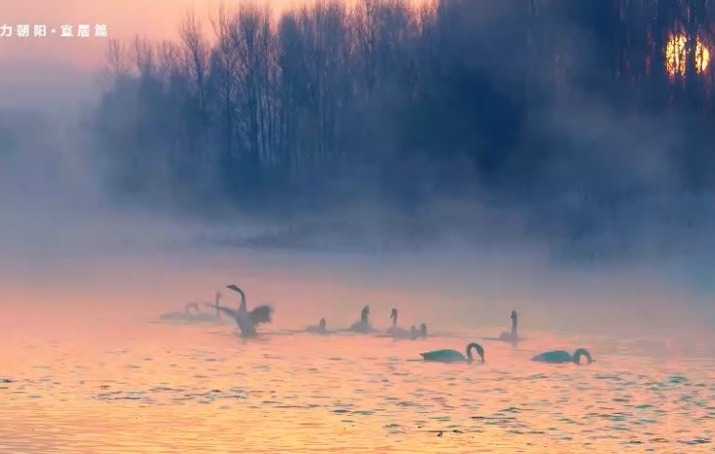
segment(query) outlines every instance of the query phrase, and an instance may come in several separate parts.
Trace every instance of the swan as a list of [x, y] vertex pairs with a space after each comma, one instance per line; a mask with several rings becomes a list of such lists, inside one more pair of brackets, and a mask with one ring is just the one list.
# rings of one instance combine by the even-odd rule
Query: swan
[[325, 318], [321, 318], [319, 324], [317, 325], [311, 325], [307, 327], [306, 327], [305, 331], [314, 333], [325, 334], [326, 332], [326, 322]]
[[427, 338], [427, 325], [423, 322], [418, 329], [415, 325], [411, 326], [410, 331], [396, 326], [397, 313], [396, 309], [393, 309], [390, 317], [393, 319], [393, 326], [387, 330], [385, 334], [379, 334], [378, 337], [389, 337], [397, 339], [408, 339], [415, 340], [419, 338]]
[[271, 306], [263, 305], [257, 307], [249, 312], [247, 309], [246, 297], [244, 291], [233, 283], [225, 287], [232, 290], [240, 294], [241, 298], [239, 309], [235, 310], [216, 304], [216, 309], [232, 317], [239, 327], [242, 336], [247, 337], [256, 335], [256, 325], [263, 323], [270, 323], [272, 320], [272, 314], [273, 310]]
[[369, 314], [370, 310], [368, 305], [365, 305], [361, 312], [360, 321], [353, 323], [349, 329], [349, 331], [361, 333], [365, 333], [374, 331], [369, 322]]
[[198, 312], [192, 315], [194, 316], [193, 320], [200, 322], [206, 322], [219, 323], [223, 321], [221, 316], [221, 312], [218, 308], [220, 305], [220, 301], [223, 296], [221, 293], [217, 292], [215, 295], [215, 300], [213, 304], [209, 303], [203, 303], [203, 305], [216, 309], [214, 314], [203, 312]]
[[412, 335], [410, 332], [404, 329], [397, 326], [398, 312], [396, 308], [393, 308], [390, 314], [390, 318], [392, 321], [392, 326], [386, 330], [386, 334], [391, 337], [401, 337], [408, 338]]
[[409, 335], [410, 339], [414, 340], [418, 338], [420, 336], [420, 332], [416, 327], [415, 325], [412, 325], [410, 329]]
[[446, 349], [438, 350], [422, 353], [420, 353], [425, 361], [446, 362], [466, 362], [471, 363], [474, 359], [471, 350], [476, 349], [477, 353], [481, 359], [482, 363], [484, 363], [484, 350], [482, 346], [473, 342], [466, 345], [466, 357], [459, 351], [451, 349]]
[[579, 365], [581, 356], [585, 356], [589, 364], [593, 362], [591, 354], [585, 348], [578, 348], [573, 355], [564, 350], [547, 351], [533, 357], [532, 361], [551, 363], [565, 363], [572, 362]]
[[519, 337], [517, 331], [517, 322], [518, 318], [516, 310], [512, 310], [510, 318], [511, 318], [512, 323], [510, 332], [501, 332], [499, 339], [506, 342], [519, 342]]
[[419, 337], [426, 338], [427, 336], [427, 325], [424, 323], [420, 324]]
[[499, 337], [482, 337], [483, 340], [498, 341], [507, 342], [511, 343], [515, 345], [519, 342], [525, 340], [525, 339], [519, 336], [517, 330], [518, 315], [516, 311], [512, 310], [510, 317], [512, 321], [511, 332], [502, 332]]
[[[189, 321], [194, 319], [195, 315], [199, 310], [197, 303], [187, 303], [183, 312], [177, 312], [179, 311], [165, 313], [158, 317], [162, 320], [175, 321]], [[192, 312], [191, 308], [192, 309], [196, 312]]]

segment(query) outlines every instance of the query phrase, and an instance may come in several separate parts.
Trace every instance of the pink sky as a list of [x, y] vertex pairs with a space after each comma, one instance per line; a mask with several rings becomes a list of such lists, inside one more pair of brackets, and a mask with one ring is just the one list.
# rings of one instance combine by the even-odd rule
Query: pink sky
[[[244, 0], [107, 0], [99, 1], [77, 0], [3, 0], [0, 4], [0, 25], [32, 24], [46, 24], [48, 29], [56, 28], [57, 34], [43, 39], [35, 38], [0, 38], [0, 62], [10, 59], [57, 60], [84, 68], [93, 68], [101, 62], [106, 44], [106, 38], [60, 38], [59, 33], [60, 27], [65, 24], [74, 25], [75, 32], [78, 24], [106, 24], [110, 37], [121, 39], [131, 39], [137, 35], [152, 39], [176, 39], [178, 26], [187, 12], [193, 8], [197, 15], [203, 20], [206, 34], [212, 33], [209, 17], [215, 16], [222, 3], [230, 10], [235, 10]], [[249, 4], [269, 4], [274, 13], [302, 6], [315, 0], [249, 0]], [[353, 0], [344, 0], [349, 4]]]
[[[85, 69], [94, 68], [101, 63], [107, 39], [97, 38], [60, 38], [59, 33], [60, 27], [65, 24], [74, 25], [75, 33], [78, 24], [106, 24], [110, 38], [130, 39], [137, 35], [152, 39], [176, 39], [178, 26], [186, 13], [193, 7], [197, 15], [205, 21], [206, 33], [210, 32], [209, 14], [216, 12], [223, 2], [228, 9], [235, 9], [242, 0], [110, 0], [98, 1], [76, 0], [3, 0], [0, 6], [0, 25], [33, 24], [46, 24], [48, 29], [57, 28], [57, 35], [44, 38], [0, 38], [0, 61], [15, 60], [31, 60], [56, 61]], [[276, 12], [304, 4], [304, 0], [266, 0]]]
[[[90, 24], [92, 36], [94, 24], [106, 24], [109, 38], [130, 40], [137, 36], [154, 40], [167, 39], [178, 39], [178, 26], [191, 8], [202, 21], [207, 35], [212, 32], [209, 18], [217, 12], [222, 3], [231, 11], [246, 0], [106, 0], [99, 1], [77, 0], [1, 0], [0, 5], [0, 25], [13, 26], [12, 37], [0, 37], [0, 110], [15, 109], [29, 109], [63, 115], [68, 110], [81, 109], [93, 102], [99, 92], [99, 71], [102, 67], [107, 46], [107, 38], [60, 37], [61, 25], [72, 25], [75, 35], [79, 24]], [[47, 25], [47, 38], [17, 38], [15, 27], [19, 24], [28, 24], [32, 35], [34, 25]], [[276, 13], [305, 4], [305, 0], [265, 0]], [[57, 29], [53, 36], [51, 28]]]
[[[60, 37], [61, 25], [72, 25], [75, 35], [79, 24], [89, 24], [93, 31], [94, 24], [106, 24], [109, 37], [128, 41], [137, 36], [153, 40], [178, 39], [178, 28], [187, 13], [193, 8], [198, 18], [202, 21], [205, 33], [209, 36], [213, 33], [209, 17], [215, 17], [222, 3], [229, 11], [236, 10], [241, 3], [269, 4], [274, 14], [314, 2], [314, 0], [65, 0], [1, 0], [0, 5], [0, 25], [13, 26], [13, 37], [0, 37], [0, 98], [0, 108], [39, 108], [47, 111], [60, 112], [70, 104], [77, 108], [89, 103], [98, 92], [98, 72], [102, 67], [107, 46], [107, 38]], [[31, 36], [35, 24], [48, 26], [47, 38], [17, 38], [15, 26], [19, 24], [29, 24]], [[350, 4], [356, 0], [343, 0]], [[53, 36], [51, 28], [57, 29]], [[415, 3], [422, 0], [407, 0]]]

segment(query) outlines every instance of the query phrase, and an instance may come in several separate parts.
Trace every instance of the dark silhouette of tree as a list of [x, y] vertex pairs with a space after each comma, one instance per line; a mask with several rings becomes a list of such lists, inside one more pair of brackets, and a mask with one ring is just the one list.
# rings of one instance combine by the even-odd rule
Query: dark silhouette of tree
[[[200, 209], [219, 201], [256, 208], [265, 203], [277, 208], [339, 204], [354, 198], [372, 197], [416, 215], [422, 202], [437, 194], [523, 204], [554, 219], [572, 216], [562, 209], [557, 215], [543, 207], [572, 190], [612, 204], [653, 191], [658, 182], [631, 178], [631, 163], [643, 158], [633, 135], [638, 127], [618, 134], [618, 120], [607, 130], [595, 128], [600, 119], [572, 124], [574, 116], [601, 109], [603, 118], [616, 116], [625, 123], [644, 116], [658, 118], [658, 125], [696, 130], [671, 153], [681, 188], [708, 189], [715, 160], [704, 151], [713, 111], [712, 63], [702, 72], [696, 62], [699, 41], [712, 48], [714, 9], [708, 2], [637, 0], [502, 0], [498, 2], [467, 0], [439, 0], [416, 8], [401, 0], [360, 0], [352, 9], [335, 0], [273, 16], [267, 7], [244, 5], [232, 13], [222, 8], [212, 22], [215, 41], [210, 45], [192, 12], [180, 27], [180, 43], [109, 43], [105, 92], [96, 114], [96, 139], [110, 177], [107, 181], [117, 194], [165, 198]], [[667, 42], [674, 33], [688, 35], [687, 68], [683, 77], [669, 77], [665, 71]], [[590, 214], [572, 215], [573, 225], [589, 225]]]

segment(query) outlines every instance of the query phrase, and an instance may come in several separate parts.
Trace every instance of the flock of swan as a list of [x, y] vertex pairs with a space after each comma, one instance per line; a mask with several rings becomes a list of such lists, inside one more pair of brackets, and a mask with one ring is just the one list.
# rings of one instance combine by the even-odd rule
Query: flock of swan
[[[225, 287], [240, 294], [240, 304], [236, 310], [221, 305], [222, 293], [216, 293], [214, 302], [188, 303], [183, 312], [171, 312], [160, 315], [160, 319], [165, 321], [184, 322], [225, 323], [223, 315], [235, 323], [243, 337], [251, 337], [256, 335], [258, 325], [272, 322], [273, 307], [266, 305], [260, 305], [249, 311], [245, 292], [234, 283]], [[414, 324], [409, 331], [397, 326], [398, 312], [394, 307], [390, 315], [393, 324], [383, 334], [373, 328], [369, 321], [370, 308], [366, 304], [361, 311], [360, 319], [346, 329], [331, 331], [327, 329], [326, 318], [321, 318], [319, 324], [306, 327], [302, 332], [321, 334], [348, 332], [364, 334], [375, 333], [380, 337], [415, 339], [427, 337], [427, 326], [423, 322], [418, 329]], [[446, 363], [461, 362], [471, 363], [475, 360], [471, 350], [475, 350], [483, 364], [485, 360], [485, 350], [480, 344], [473, 342], [466, 345], [466, 355], [454, 349], [443, 349], [421, 353], [423, 360]], [[584, 348], [579, 348], [572, 354], [564, 350], [547, 351], [533, 357], [532, 361], [557, 364], [570, 363], [580, 364], [583, 356], [589, 364], [594, 362], [590, 353]], [[507, 342], [514, 344], [524, 340], [517, 333], [518, 316], [516, 311], [511, 311], [511, 331], [501, 333], [500, 337], [483, 339]], [[200, 306], [211, 308], [212, 312], [202, 312]]]

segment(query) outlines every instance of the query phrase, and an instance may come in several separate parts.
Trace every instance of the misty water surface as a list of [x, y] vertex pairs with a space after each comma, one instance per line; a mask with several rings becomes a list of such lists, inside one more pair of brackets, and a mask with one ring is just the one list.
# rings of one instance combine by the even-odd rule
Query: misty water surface
[[[0, 414], [0, 450], [4, 452], [331, 452], [527, 452], [572, 453], [596, 448], [600, 452], [712, 452], [715, 422], [715, 368], [710, 358], [686, 357], [666, 349], [665, 356], [643, 355], [644, 351], [666, 346], [658, 342], [642, 345], [627, 340], [574, 338], [532, 333], [534, 339], [515, 349], [505, 343], [485, 342], [486, 364], [433, 364], [417, 361], [419, 351], [445, 347], [462, 348], [471, 337], [407, 341], [347, 336], [274, 336], [244, 342], [233, 335], [230, 328], [152, 325], [124, 322], [118, 327], [100, 321], [81, 335], [18, 339], [0, 355], [2, 407]], [[537, 364], [528, 359], [543, 349], [587, 344], [598, 360], [590, 366]], [[113, 338], [99, 333], [107, 328], [124, 334]]]

